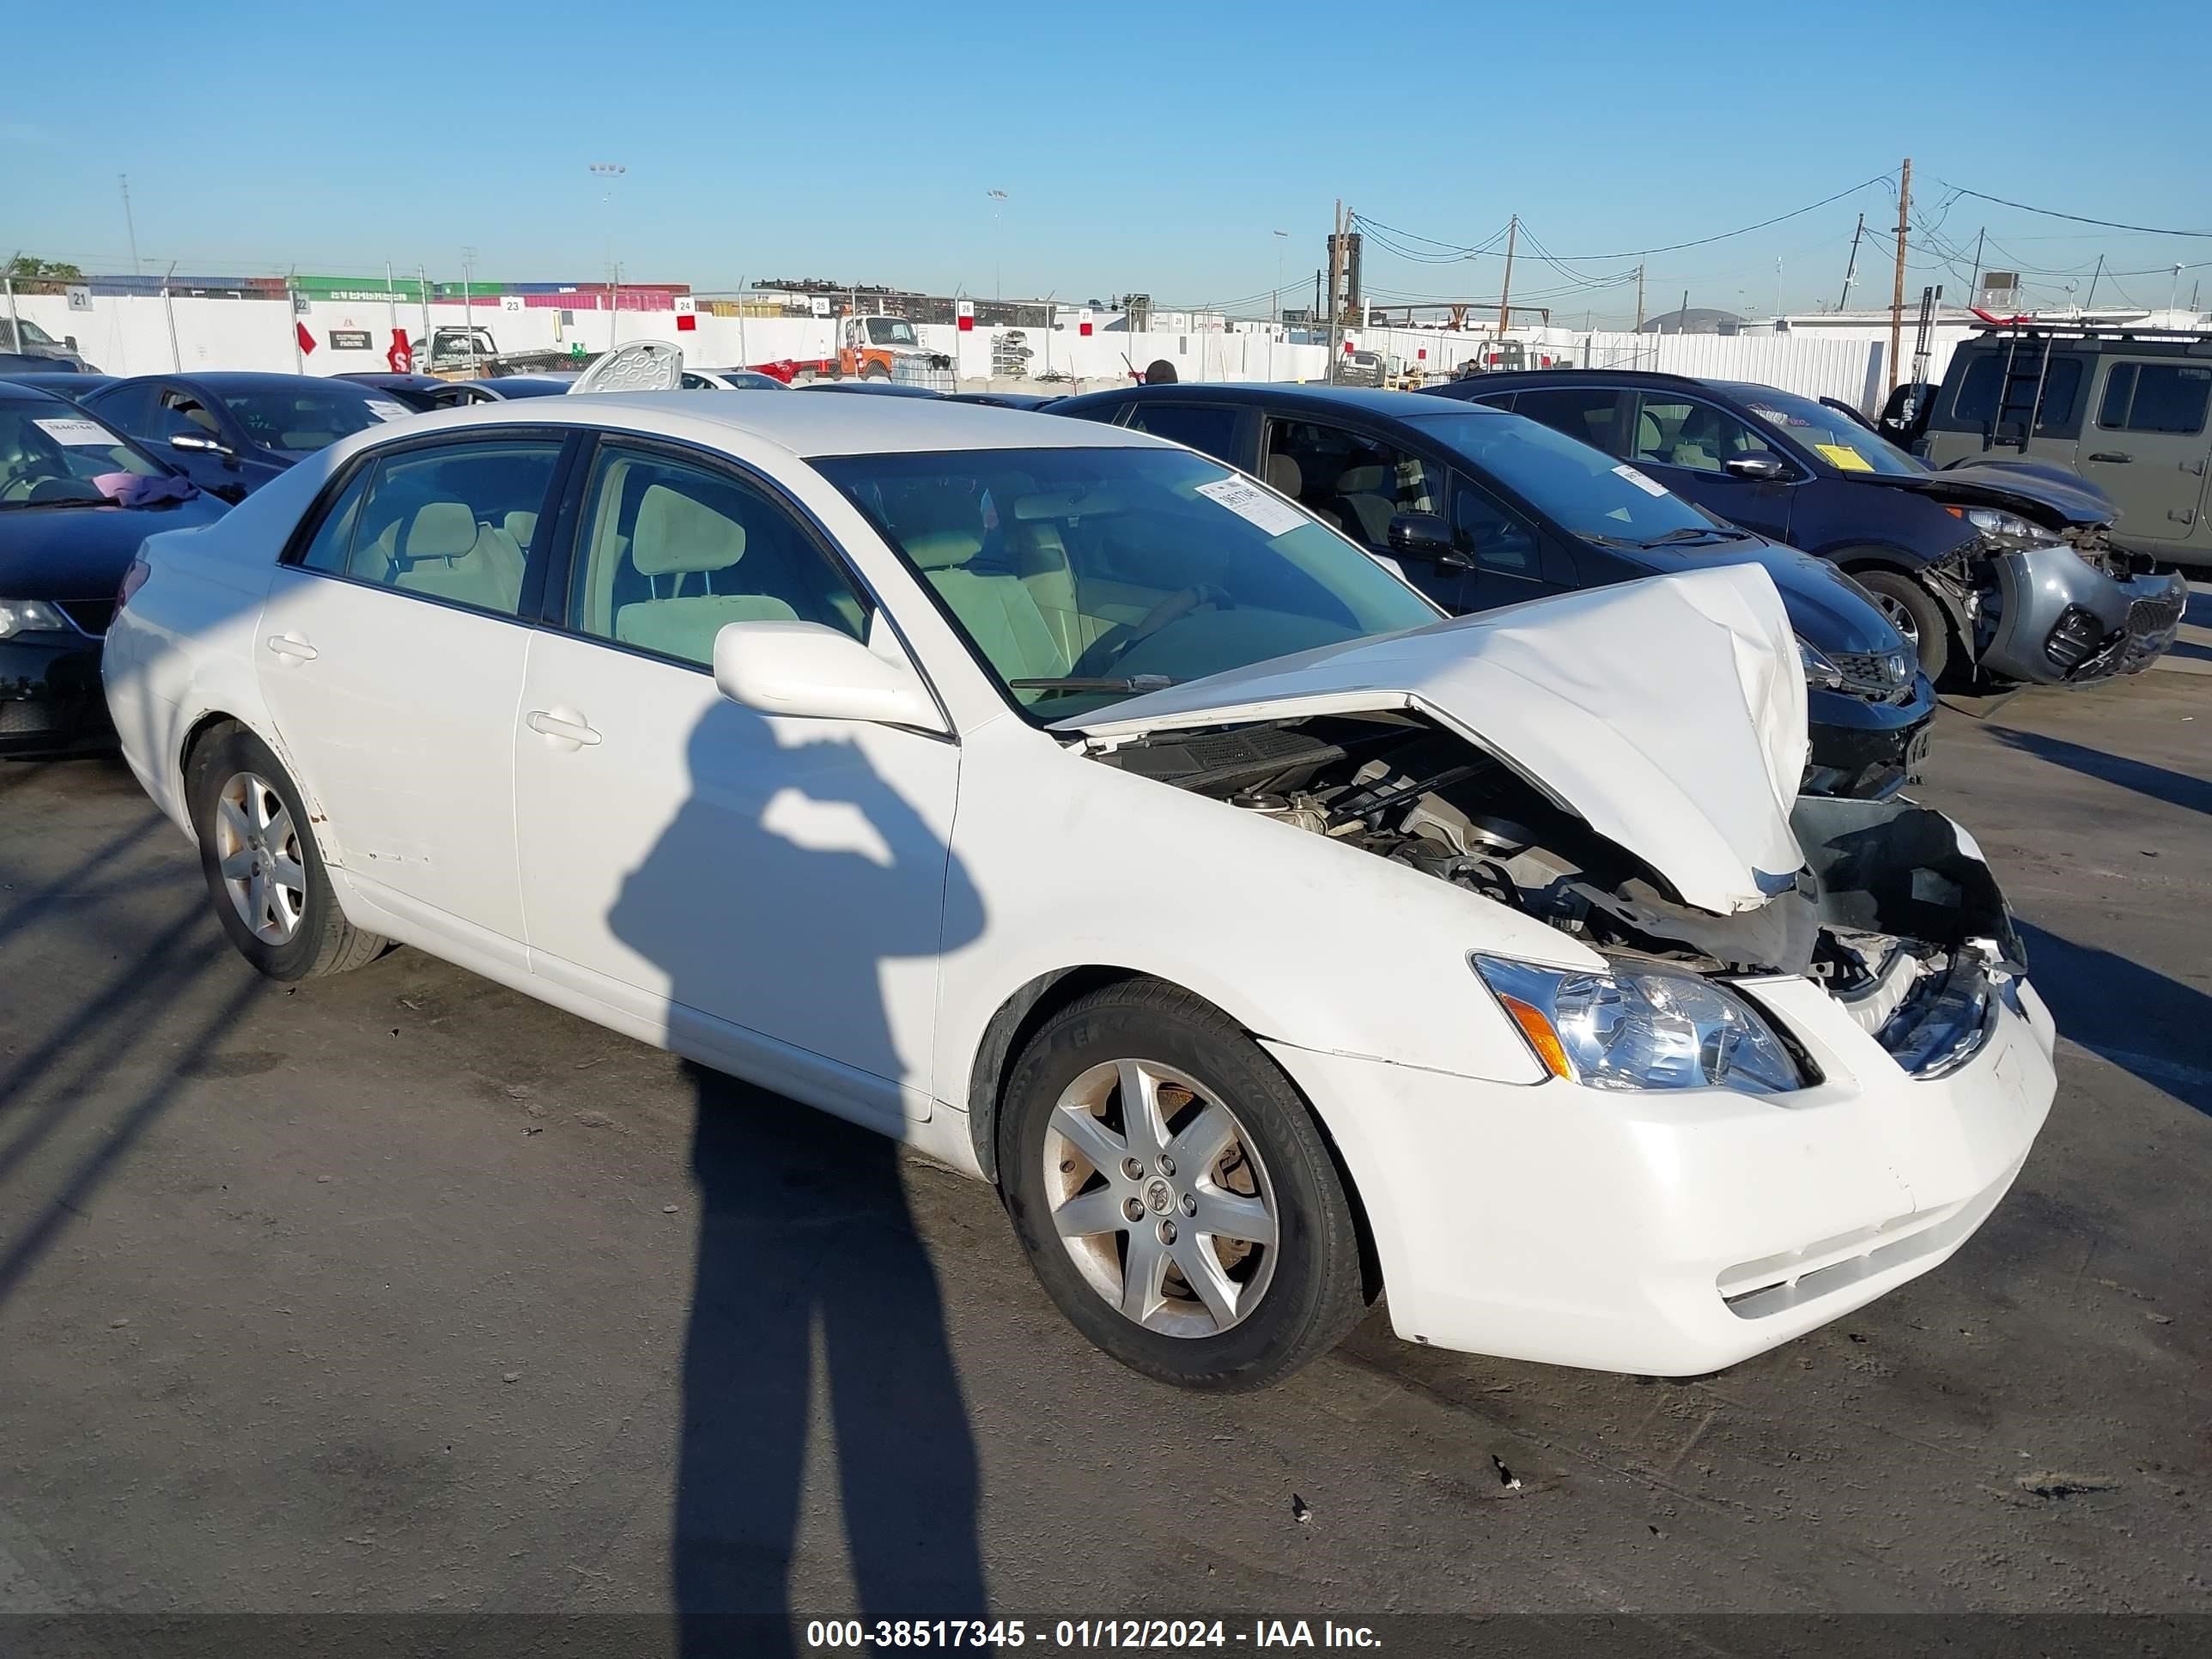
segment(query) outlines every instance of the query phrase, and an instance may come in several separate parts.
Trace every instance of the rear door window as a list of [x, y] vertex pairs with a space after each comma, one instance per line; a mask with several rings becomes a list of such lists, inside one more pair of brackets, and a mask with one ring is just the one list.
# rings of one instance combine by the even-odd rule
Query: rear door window
[[2212, 367], [2191, 364], [2125, 362], [2114, 365], [2109, 373], [2098, 417], [2098, 425], [2104, 429], [2191, 435], [2204, 431], [2209, 404], [2212, 404]]
[[1240, 410], [1231, 407], [1146, 402], [1133, 408], [1127, 426], [1179, 443], [1234, 465], [1238, 464], [1236, 441]]
[[1510, 404], [1514, 413], [1528, 416], [1577, 440], [1610, 452], [1613, 447], [1613, 428], [1618, 394], [1613, 389], [1599, 387], [1563, 387], [1523, 391]]

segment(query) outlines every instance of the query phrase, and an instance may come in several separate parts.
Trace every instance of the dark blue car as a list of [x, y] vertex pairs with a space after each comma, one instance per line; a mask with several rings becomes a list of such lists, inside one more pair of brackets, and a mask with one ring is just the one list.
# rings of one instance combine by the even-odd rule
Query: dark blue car
[[1723, 525], [1639, 471], [1529, 420], [1399, 392], [1278, 385], [1165, 385], [1104, 391], [1054, 404], [1052, 412], [1132, 426], [1201, 450], [1266, 481], [1401, 568], [1413, 583], [1455, 614], [1478, 611], [1572, 590], [1718, 563], [1758, 562], [1774, 578], [1796, 635], [1808, 684], [1811, 744], [1806, 792], [1879, 798], [1893, 792], [1917, 770], [1934, 710], [1934, 692], [1902, 638], [1862, 589], [1829, 566], [1785, 546]]
[[83, 406], [184, 472], [203, 489], [228, 501], [240, 500], [307, 456], [347, 435], [416, 412], [386, 391], [345, 379], [269, 373], [223, 372], [197, 374], [156, 374], [119, 380], [84, 395]]
[[2078, 683], [2146, 668], [2174, 639], [2187, 595], [2182, 578], [2152, 574], [2150, 560], [2112, 544], [2112, 502], [2091, 484], [2045, 469], [1982, 463], [1933, 471], [1845, 411], [1773, 387], [1632, 370], [1553, 370], [1478, 375], [1426, 390], [1430, 394], [1509, 409], [1598, 447], [1737, 526], [1830, 561], [1869, 591], [1911, 642], [1932, 679], [1972, 675], [1988, 682]]
[[0, 380], [0, 757], [48, 756], [99, 747], [113, 741], [100, 672], [102, 642], [125, 574], [143, 539], [163, 531], [210, 522], [226, 508], [75, 404], [41, 390]]

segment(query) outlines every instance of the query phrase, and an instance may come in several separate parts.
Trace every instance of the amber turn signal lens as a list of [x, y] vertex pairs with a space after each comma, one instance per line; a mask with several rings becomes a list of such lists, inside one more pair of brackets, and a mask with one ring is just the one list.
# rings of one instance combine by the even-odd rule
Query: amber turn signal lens
[[1571, 1080], [1572, 1073], [1563, 1046], [1548, 1018], [1538, 1008], [1514, 996], [1500, 994], [1498, 999], [1516, 1023], [1535, 1053], [1553, 1076]]

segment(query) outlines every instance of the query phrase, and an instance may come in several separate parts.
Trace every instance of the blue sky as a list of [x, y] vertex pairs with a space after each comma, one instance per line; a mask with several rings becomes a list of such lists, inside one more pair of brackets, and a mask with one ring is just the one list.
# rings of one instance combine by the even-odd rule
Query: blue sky
[[[1480, 244], [1516, 212], [1572, 274], [1523, 258], [1516, 294], [1551, 292], [1562, 321], [1627, 313], [1632, 290], [1583, 287], [1638, 262], [1577, 258], [1680, 242], [1784, 212], [1914, 160], [1915, 198], [1947, 246], [1968, 251], [1982, 226], [2045, 299], [2082, 292], [2097, 254], [2124, 273], [2098, 292], [2163, 304], [2171, 263], [2212, 261], [2212, 242], [2097, 231], [1947, 196], [1951, 185], [2113, 221], [2212, 230], [2212, 102], [2127, 69], [2142, 42], [2202, 39], [2201, 18], [2176, 0], [2081, 9], [2022, 0], [1987, 15], [1876, 3], [1686, 9], [1600, 3], [1526, 9], [1407, 1], [1372, 15], [1336, 6], [1036, 9], [985, 0], [963, 9], [544, 3], [460, 8], [60, 5], [44, 0], [10, 22], [15, 70], [0, 102], [0, 248], [128, 269], [118, 173], [129, 173], [140, 251], [153, 270], [376, 272], [385, 260], [457, 278], [465, 246], [491, 278], [599, 277], [614, 245], [628, 279], [729, 289], [744, 278], [807, 276], [1082, 300], [1134, 288], [1178, 305], [1262, 295], [1277, 282], [1307, 296], [1336, 198], [1386, 225], [1451, 244]], [[1651, 311], [1680, 302], [1768, 311], [1808, 306], [1840, 289], [1855, 214], [1893, 225], [1894, 195], [1877, 185], [1765, 231], [1647, 259]], [[1393, 294], [1495, 295], [1499, 260], [1416, 263], [1370, 245], [1368, 287]], [[1859, 299], [1887, 302], [1887, 240], [1862, 248]], [[1965, 285], [1933, 250], [1914, 252], [1911, 282]], [[595, 160], [626, 165], [611, 205], [586, 167]], [[994, 226], [988, 189], [1009, 196]]]

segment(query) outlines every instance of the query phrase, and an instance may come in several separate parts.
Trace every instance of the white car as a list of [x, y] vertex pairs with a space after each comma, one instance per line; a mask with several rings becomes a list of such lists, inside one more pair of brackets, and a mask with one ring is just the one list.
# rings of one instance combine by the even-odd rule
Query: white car
[[1782, 605], [1765, 573], [1743, 566], [1604, 587], [1455, 621], [1284, 497], [1182, 447], [1095, 422], [915, 398], [702, 398], [682, 393], [572, 397], [436, 414], [342, 442], [297, 465], [214, 525], [148, 541], [106, 645], [107, 696], [131, 766], [169, 817], [198, 840], [216, 914], [252, 965], [285, 981], [347, 969], [404, 941], [601, 1024], [880, 1130], [997, 1185], [1044, 1290], [1099, 1347], [1153, 1377], [1203, 1388], [1257, 1387], [1326, 1350], [1378, 1295], [1402, 1336], [1453, 1349], [1650, 1374], [1708, 1373], [1831, 1320], [1944, 1261], [1990, 1212], [2017, 1173], [2053, 1097], [2052, 1030], [1988, 867], [1950, 820], [1906, 802], [1794, 801], [1806, 740], [1803, 681]]

